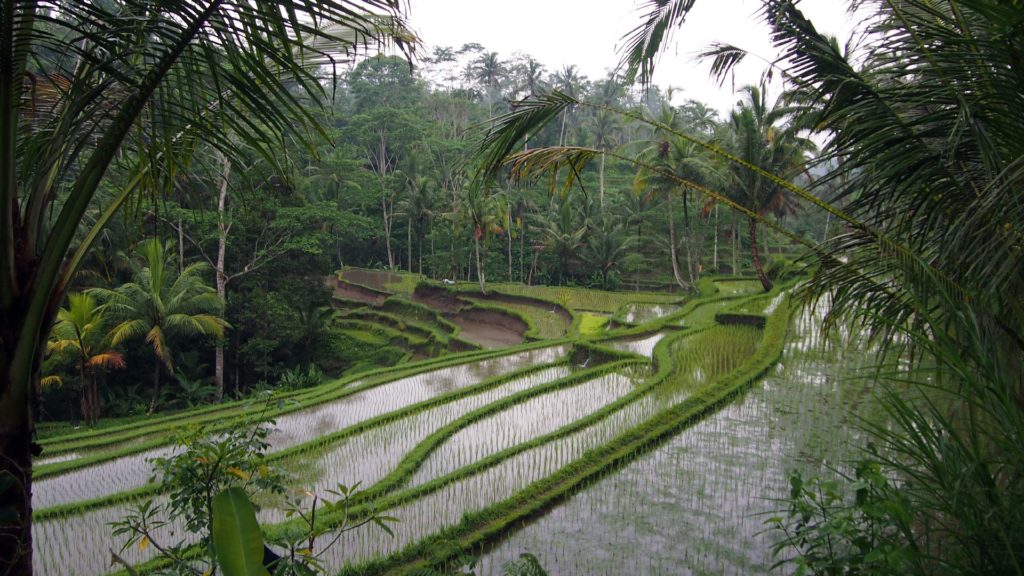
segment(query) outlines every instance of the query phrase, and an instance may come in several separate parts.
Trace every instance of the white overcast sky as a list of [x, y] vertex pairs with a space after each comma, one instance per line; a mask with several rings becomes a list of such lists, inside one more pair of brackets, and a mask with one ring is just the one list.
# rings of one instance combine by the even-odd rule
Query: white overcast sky
[[[591, 80], [600, 79], [619, 62], [622, 38], [642, 21], [643, 3], [633, 0], [409, 0], [411, 26], [421, 37], [428, 53], [433, 46], [459, 47], [466, 43], [476, 42], [508, 59], [515, 51], [530, 54], [545, 65], [550, 73], [573, 63]], [[663, 88], [671, 86], [679, 90], [673, 101], [691, 98], [707, 102], [724, 113], [738, 98], [733, 94], [731, 81], [721, 88], [709, 77], [708, 64], [695, 63], [694, 54], [715, 41], [730, 43], [769, 59], [774, 57], [766, 28], [756, 16], [761, 0], [699, 0], [684, 25], [674, 32], [671, 43], [656, 67], [654, 82]], [[839, 0], [803, 0], [799, 6], [819, 30], [838, 36], [842, 43], [851, 35], [852, 18], [846, 11], [847, 3]], [[749, 58], [735, 73], [735, 88], [757, 82], [765, 67], [764, 63]]]

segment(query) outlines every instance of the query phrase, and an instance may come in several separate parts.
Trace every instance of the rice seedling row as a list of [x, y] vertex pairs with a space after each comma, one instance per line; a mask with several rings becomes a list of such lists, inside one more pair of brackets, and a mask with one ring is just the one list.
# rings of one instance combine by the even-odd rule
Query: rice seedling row
[[[340, 483], [351, 484], [359, 481], [364, 487], [370, 487], [391, 472], [408, 452], [437, 429], [453, 422], [470, 412], [494, 402], [545, 383], [568, 376], [570, 371], [566, 364], [540, 370], [509, 381], [487, 391], [420, 411], [382, 426], [376, 427], [336, 443], [314, 455], [300, 454], [281, 463], [288, 471], [302, 471], [294, 480], [314, 492], [323, 493]], [[280, 510], [265, 510], [261, 520], [276, 521], [285, 520]]]
[[763, 532], [765, 520], [781, 505], [774, 501], [788, 492], [788, 472], [796, 467], [820, 473], [826, 462], [836, 462], [855, 456], [857, 436], [843, 424], [851, 419], [848, 409], [853, 402], [858, 417], [869, 417], [872, 407], [864, 381], [852, 382], [844, 376], [873, 361], [856, 349], [846, 354], [803, 350], [816, 336], [798, 338], [788, 346], [781, 365], [735, 402], [673, 437], [669, 442], [580, 492], [535, 521], [525, 523], [481, 558], [480, 573], [494, 573], [502, 564], [526, 551], [538, 556], [549, 574], [611, 573], [624, 574], [735, 574], [768, 573], [773, 561], [770, 553], [771, 537]]
[[611, 373], [533, 398], [478, 421], [456, 433], [430, 454], [408, 483], [412, 486], [417, 486], [505, 449], [552, 432], [593, 412], [627, 393], [635, 387], [632, 379], [622, 374]]
[[[661, 411], [653, 418], [563, 467], [555, 473], [530, 484], [507, 499], [487, 505], [476, 512], [466, 512], [460, 523], [447, 530], [417, 542], [402, 550], [383, 558], [346, 570], [345, 574], [403, 573], [428, 565], [437, 560], [436, 556], [472, 549], [499, 535], [513, 524], [541, 511], [586, 483], [631, 461], [683, 427], [696, 421], [747, 387], [776, 361], [781, 352], [788, 309], [781, 309], [767, 326], [764, 342], [747, 362], [716, 384], [704, 387], [669, 409]], [[447, 484], [436, 487], [451, 495], [447, 499], [472, 498], [471, 489], [450, 489]], [[405, 494], [397, 494], [391, 500], [403, 506]], [[488, 480], [500, 489], [499, 478]], [[431, 489], [430, 484], [411, 491]], [[388, 544], [389, 551], [396, 548]], [[361, 546], [357, 541], [351, 546]], [[452, 552], [440, 553], [442, 549]]]
[[[163, 416], [155, 416], [110, 427], [79, 430], [72, 434], [64, 434], [39, 440], [47, 455], [72, 450], [89, 449], [116, 443], [153, 433], [165, 433], [184, 423], [194, 424], [219, 421], [230, 417], [245, 414], [251, 410], [252, 400], [245, 399], [218, 405], [198, 408]], [[334, 398], [341, 394], [349, 393], [362, 382], [370, 384], [384, 382], [431, 369], [435, 369], [557, 344], [558, 342], [526, 344], [499, 351], [491, 350], [477, 350], [454, 355], [412, 362], [402, 368], [386, 367], [327, 383], [314, 388], [281, 394], [279, 399], [296, 400], [309, 404]], [[36, 473], [43, 472], [37, 468]]]
[[[447, 392], [454, 391], [519, 368], [550, 362], [564, 353], [564, 347], [554, 346], [418, 374], [373, 387], [337, 400], [280, 416], [276, 420], [276, 430], [268, 440], [276, 451], [314, 440], [323, 435]], [[62, 475], [36, 481], [33, 492], [33, 506], [42, 509], [73, 502], [92, 500], [140, 488], [149, 482], [151, 471], [150, 459], [170, 457], [177, 450], [172, 446], [160, 446], [146, 451], [124, 456], [75, 470]]]
[[[334, 469], [334, 464], [346, 461], [346, 453], [363, 458], [364, 464], [379, 458], [382, 453], [374, 451], [374, 441], [383, 439], [388, 449], [383, 453], [396, 459], [402, 456], [402, 451], [395, 451], [394, 437], [389, 438], [387, 434], [373, 434], [395, 425], [400, 426], [408, 419], [422, 418], [424, 424], [437, 423], [436, 419], [453, 420], [472, 408], [567, 375], [569, 371], [565, 364], [546, 368], [528, 369], [529, 373], [467, 397], [416, 412], [412, 415], [354, 435], [350, 438], [356, 445], [345, 451], [349, 438], [345, 438], [336, 452], [337, 446], [330, 446], [326, 452], [302, 453], [285, 459], [286, 468], [307, 470], [319, 464], [328, 472], [324, 477], [315, 480], [317, 489], [332, 488], [339, 482], [352, 483], [351, 469]], [[88, 554], [95, 550], [119, 549], [122, 543], [112, 537], [107, 523], [122, 518], [128, 511], [130, 503], [118, 502], [107, 506], [73, 513], [52, 515], [37, 523], [36, 546], [45, 548], [52, 542], [62, 542], [59, 536], [64, 530], [73, 533], [88, 531], [95, 545], [80, 549], [81, 553]], [[260, 518], [265, 521], [279, 521], [284, 519], [284, 511], [273, 508], [274, 502], [263, 502], [265, 507]], [[82, 563], [65, 564], [55, 561], [53, 574], [68, 574]], [[133, 549], [128, 551], [132, 562], [141, 562], [153, 556], [153, 550], [148, 554]], [[86, 561], [83, 565], [91, 567], [82, 574], [100, 574], [104, 572], [91, 569], [96, 566]], [[311, 484], [311, 478], [295, 478], [304, 486]], [[425, 424], [420, 432], [427, 435], [434, 429]], [[405, 442], [409, 445], [415, 445], [415, 438]]]

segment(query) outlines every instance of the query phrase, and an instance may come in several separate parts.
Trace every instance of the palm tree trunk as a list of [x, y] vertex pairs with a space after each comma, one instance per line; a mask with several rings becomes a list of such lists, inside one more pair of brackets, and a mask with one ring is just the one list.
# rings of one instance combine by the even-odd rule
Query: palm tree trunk
[[[5, 417], [0, 419], [0, 472], [8, 481], [6, 487], [0, 491], [0, 509], [12, 512], [15, 516], [0, 527], [0, 568], [4, 573], [19, 576], [32, 576], [32, 514], [31, 493], [32, 471], [32, 450], [37, 447], [32, 440], [32, 426], [29, 420], [13, 418], [9, 420]], [[5, 406], [2, 412], [12, 411], [13, 406]], [[27, 412], [24, 407], [20, 407], [22, 412]]]
[[522, 228], [520, 235], [520, 273], [519, 282], [525, 282], [525, 239], [527, 230], [525, 217], [521, 220]]
[[[216, 290], [221, 302], [226, 303], [226, 289], [228, 278], [225, 268], [226, 256], [226, 240], [229, 230], [229, 226], [226, 220], [226, 202], [231, 166], [231, 161], [226, 155], [219, 153], [222, 169], [218, 195], [218, 249], [216, 258], [215, 275]], [[216, 399], [219, 403], [223, 399], [225, 384], [224, 372], [225, 368], [224, 344], [222, 339], [218, 338], [215, 347], [215, 373]]]
[[731, 227], [732, 261], [732, 274], [739, 274], [738, 254], [739, 248], [739, 234], [736, 214], [733, 212]]
[[672, 193], [667, 195], [669, 227], [669, 238], [670, 256], [673, 274], [673, 278], [679, 287], [685, 290], [690, 288], [683, 279], [679, 267], [676, 251], [676, 239], [674, 217], [674, 212], [672, 200]]
[[717, 203], [715, 205], [715, 212], [714, 216], [715, 220], [714, 234], [713, 263], [712, 270], [717, 274], [718, 268], [718, 256], [719, 234], [719, 207]]
[[392, 250], [391, 241], [392, 216], [389, 212], [382, 180], [382, 208], [384, 224], [385, 242], [389, 267], [389, 269], [393, 269], [395, 265], [394, 255]]
[[753, 218], [749, 218], [749, 235], [751, 243], [752, 257], [754, 268], [763, 287], [766, 292], [772, 290], [773, 284], [767, 277], [763, 269], [762, 263], [760, 258], [756, 234], [757, 220]]
[[604, 203], [605, 192], [605, 165], [606, 155], [602, 151], [601, 156], [599, 170], [599, 205], [603, 212], [605, 201]]
[[407, 247], [408, 251], [407, 258], [407, 268], [409, 273], [412, 273], [413, 248], [412, 241], [412, 228], [411, 224], [412, 222], [411, 218], [407, 220]]
[[179, 216], [177, 225], [178, 241], [179, 269], [178, 268], [179, 275], [183, 269], [184, 271], [185, 263], [184, 235], [183, 224], [183, 219]]
[[161, 368], [161, 364], [158, 358], [155, 363], [153, 393], [147, 414], [152, 415], [155, 411], [160, 393], [161, 381], [160, 376]]
[[477, 269], [477, 273], [481, 294], [486, 294], [485, 285], [484, 273], [482, 269], [482, 264], [480, 252], [480, 240], [474, 237], [474, 243]]

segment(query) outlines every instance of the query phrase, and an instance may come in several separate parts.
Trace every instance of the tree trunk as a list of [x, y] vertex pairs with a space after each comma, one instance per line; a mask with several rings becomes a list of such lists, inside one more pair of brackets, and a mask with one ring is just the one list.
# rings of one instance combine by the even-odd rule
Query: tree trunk
[[757, 221], [753, 218], [749, 218], [749, 235], [751, 243], [752, 256], [753, 264], [759, 279], [763, 287], [766, 292], [772, 290], [773, 284], [767, 277], [763, 269], [759, 253], [756, 233]]
[[178, 237], [179, 267], [179, 274], [184, 270], [185, 264], [184, 238], [183, 219], [179, 216], [177, 226]]
[[604, 200], [605, 196], [605, 163], [606, 155], [602, 151], [601, 156], [599, 170], [599, 205], [603, 212], [605, 204]]
[[672, 200], [672, 195], [670, 192], [667, 196], [669, 227], [669, 238], [670, 256], [674, 280], [682, 289], [686, 290], [690, 287], [683, 279], [679, 268], [676, 251], [676, 240], [673, 205]]
[[718, 268], [718, 255], [719, 233], [719, 207], [717, 203], [715, 204], [714, 219], [715, 217], [714, 237], [713, 260], [712, 270], [717, 274]]
[[[228, 278], [225, 270], [226, 252], [226, 240], [229, 228], [226, 218], [226, 204], [231, 165], [230, 159], [222, 153], [217, 153], [220, 157], [222, 170], [218, 193], [218, 248], [215, 267], [215, 279], [217, 295], [226, 306], [226, 289]], [[215, 345], [215, 373], [216, 399], [219, 403], [224, 397], [224, 342], [219, 338]]]
[[15, 576], [32, 576], [32, 457], [41, 454], [41, 448], [34, 442], [34, 415], [39, 411], [38, 394], [39, 373], [49, 331], [65, 293], [59, 283], [39, 285], [37, 261], [24, 252], [24, 245], [15, 249], [14, 262], [19, 264], [5, 280], [11, 283], [5, 287], [4, 298], [0, 298], [0, 330], [0, 480], [0, 510], [11, 515], [0, 523], [0, 574]]
[[152, 415], [155, 411], [160, 394], [161, 382], [160, 374], [161, 370], [161, 364], [158, 358], [155, 363], [153, 393], [147, 414]]
[[486, 294], [485, 287], [485, 281], [480, 252], [480, 240], [474, 237], [474, 241], [478, 278], [481, 294]]
[[539, 256], [539, 251], [534, 250], [531, 267], [529, 273], [527, 280], [527, 285], [533, 286], [532, 280], [537, 267]]
[[[0, 573], [15, 576], [31, 576], [33, 572], [32, 567], [32, 515], [31, 492], [32, 470], [32, 451], [35, 445], [32, 441], [32, 427], [30, 419], [21, 418], [21, 423], [5, 419], [0, 420], [0, 476], [6, 479], [6, 486], [0, 490], [0, 510], [9, 511], [14, 514], [15, 518], [0, 524]], [[7, 413], [11, 406], [5, 406], [3, 412]], [[7, 382], [9, 387], [16, 384], [12, 382]]]
[[739, 274], [738, 254], [739, 248], [739, 234], [736, 213], [733, 212], [731, 227], [732, 259], [732, 274], [735, 275]]
[[384, 224], [385, 242], [389, 269], [393, 269], [395, 265], [395, 261], [391, 243], [391, 239], [392, 219], [389, 213], [383, 185], [382, 182], [382, 208]]
[[410, 274], [413, 272], [412, 267], [413, 254], [412, 237], [412, 228], [411, 224], [412, 222], [411, 218], [407, 220], [407, 269]]

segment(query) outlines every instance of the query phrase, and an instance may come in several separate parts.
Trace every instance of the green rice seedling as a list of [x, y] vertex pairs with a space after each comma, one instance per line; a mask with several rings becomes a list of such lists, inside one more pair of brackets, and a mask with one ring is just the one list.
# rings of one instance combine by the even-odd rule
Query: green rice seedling
[[[569, 368], [563, 365], [541, 370], [509, 381], [489, 390], [418, 412], [385, 425], [376, 427], [311, 454], [303, 453], [285, 461], [285, 469], [302, 472], [301, 485], [316, 493], [326, 490], [342, 482], [360, 482], [363, 486], [370, 487], [390, 473], [407, 453], [437, 428], [447, 425], [475, 409], [546, 382], [569, 376]], [[279, 522], [284, 520], [283, 510], [266, 508], [261, 514], [261, 522]]]
[[609, 374], [591, 380], [535, 397], [476, 422], [458, 432], [432, 453], [420, 467], [409, 483], [413, 486], [419, 485], [507, 448], [554, 431], [578, 419], [623, 395], [633, 388], [630, 379], [618, 374]]
[[[764, 522], [778, 506], [773, 500], [788, 492], [788, 472], [794, 467], [815, 469], [854, 456], [857, 442], [846, 407], [858, 406], [856, 413], [865, 416], [871, 411], [870, 389], [863, 380], [850, 379], [848, 374], [873, 360], [855, 348], [845, 353], [824, 351], [812, 321], [796, 320], [797, 332], [788, 345], [779, 367], [738, 400], [683, 431], [661, 447], [576, 494], [540, 518], [513, 533], [481, 558], [480, 573], [488, 573], [525, 549], [535, 553], [550, 573], [675, 574], [679, 573], [739, 575], [768, 572], [772, 564], [771, 541], [764, 533]], [[680, 339], [675, 351], [719, 363], [711, 354], [695, 354], [709, 343]], [[724, 333], [711, 338], [719, 343], [725, 340]], [[565, 556], [566, 549], [575, 549], [579, 553]]]
[[578, 316], [579, 319], [577, 329], [578, 333], [582, 337], [592, 336], [602, 334], [605, 330], [608, 323], [608, 317], [591, 313], [583, 313]]
[[[343, 398], [277, 417], [275, 430], [269, 440], [275, 451], [314, 440], [324, 434], [441, 394], [478, 383], [486, 379], [524, 367], [547, 363], [564, 354], [564, 347], [555, 346], [518, 353], [422, 373], [383, 384]], [[39, 481], [34, 484], [33, 497], [34, 508], [41, 509], [68, 503], [95, 499], [143, 487], [150, 480], [151, 470], [147, 460], [169, 457], [175, 450], [174, 446], [163, 446], [149, 450], [117, 458]]]

